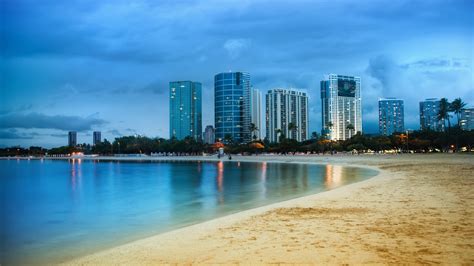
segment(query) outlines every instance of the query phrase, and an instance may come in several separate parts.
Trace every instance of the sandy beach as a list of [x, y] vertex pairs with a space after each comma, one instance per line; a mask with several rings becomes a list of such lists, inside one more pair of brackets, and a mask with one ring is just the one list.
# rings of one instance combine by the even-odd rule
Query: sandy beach
[[[350, 165], [375, 168], [381, 172], [376, 177], [329, 191], [245, 211], [126, 244], [69, 261], [65, 264], [153, 264], [170, 263], [187, 264], [191, 263], [220, 264], [240, 263], [247, 264], [278, 263], [301, 264], [305, 263], [328, 264], [350, 263], [355, 264], [436, 264], [474, 264], [474, 156], [466, 154], [409, 154], [405, 155], [265, 156], [234, 157], [234, 160], [253, 161], [272, 161], [326, 163], [337, 165]], [[185, 160], [202, 159], [202, 157], [186, 157]]]

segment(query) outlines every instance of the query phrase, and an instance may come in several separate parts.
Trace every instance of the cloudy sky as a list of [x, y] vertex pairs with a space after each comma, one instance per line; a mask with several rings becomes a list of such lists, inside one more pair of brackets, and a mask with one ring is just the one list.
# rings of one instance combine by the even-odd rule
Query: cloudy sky
[[92, 142], [92, 130], [100, 130], [108, 140], [121, 135], [141, 134], [153, 137], [168, 137], [168, 82], [175, 80], [193, 80], [203, 83], [203, 126], [213, 123], [213, 74], [230, 70], [250, 72], [253, 86], [264, 91], [277, 87], [293, 87], [307, 90], [310, 96], [310, 130], [319, 132], [321, 127], [319, 81], [328, 73], [360, 76], [362, 80], [363, 120], [365, 133], [377, 132], [377, 101], [379, 97], [398, 97], [405, 100], [406, 128], [419, 129], [418, 101], [432, 97], [461, 98], [470, 105], [474, 105], [473, 55], [474, 51], [474, 1], [451, 0], [399, 1], [337, 1], [332, 0], [308, 1], [219, 0], [199, 1], [106, 0], [102, 1], [0, 0], [0, 145], [41, 145], [47, 147], [67, 145], [67, 130], [79, 130], [79, 142]]

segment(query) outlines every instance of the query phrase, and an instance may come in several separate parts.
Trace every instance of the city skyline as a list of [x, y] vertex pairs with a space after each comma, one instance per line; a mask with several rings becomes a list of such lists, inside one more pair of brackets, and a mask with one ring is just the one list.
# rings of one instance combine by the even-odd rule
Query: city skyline
[[[309, 131], [321, 132], [321, 103], [319, 95], [319, 82], [326, 73], [360, 76], [363, 81], [362, 98], [363, 133], [378, 133], [378, 97], [404, 98], [405, 102], [405, 129], [419, 129], [418, 103], [426, 98], [461, 98], [470, 106], [474, 105], [472, 65], [473, 46], [472, 1], [445, 2], [441, 1], [375, 1], [370, 3], [294, 1], [290, 4], [280, 1], [272, 2], [262, 1], [217, 3], [212, 1], [202, 2], [106, 1], [85, 3], [72, 1], [65, 3], [47, 0], [38, 5], [29, 1], [7, 1], [0, 2], [2, 44], [1, 73], [0, 146], [24, 145], [38, 145], [49, 147], [64, 145], [69, 131], [78, 131], [78, 143], [90, 142], [94, 130], [102, 131], [102, 137], [111, 140], [117, 136], [138, 134], [153, 137], [169, 137], [168, 102], [166, 98], [169, 80], [194, 80], [202, 82], [203, 99], [211, 100], [214, 96], [213, 74], [230, 70], [248, 72], [252, 77], [252, 85], [262, 91], [279, 87], [307, 88], [309, 103]], [[203, 108], [203, 126], [214, 124], [214, 107], [206, 104]], [[202, 21], [196, 24], [185, 23], [186, 17]], [[343, 15], [345, 20], [335, 19]]]

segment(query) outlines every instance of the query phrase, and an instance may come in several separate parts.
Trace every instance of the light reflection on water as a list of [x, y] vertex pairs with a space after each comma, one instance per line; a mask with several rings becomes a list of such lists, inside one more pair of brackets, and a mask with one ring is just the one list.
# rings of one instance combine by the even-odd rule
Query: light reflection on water
[[28, 161], [0, 160], [0, 192], [3, 198], [2, 214], [0, 263], [55, 262], [172, 229], [239, 211], [334, 188], [346, 184], [363, 180], [377, 173], [372, 170], [329, 165], [229, 162], [171, 162], [149, 163], [84, 161], [80, 159], [72, 159], [68, 161], [34, 160]]

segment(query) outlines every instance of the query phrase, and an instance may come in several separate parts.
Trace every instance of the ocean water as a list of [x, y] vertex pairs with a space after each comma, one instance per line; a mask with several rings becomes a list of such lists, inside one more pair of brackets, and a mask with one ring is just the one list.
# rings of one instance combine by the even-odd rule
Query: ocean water
[[13, 160], [0, 160], [1, 223], [0, 228], [0, 264], [55, 263], [145, 237], [243, 210], [332, 189], [347, 184], [364, 180], [377, 174], [375, 170], [343, 166], [284, 163], [216, 162], [132, 162], [73, 160]]

